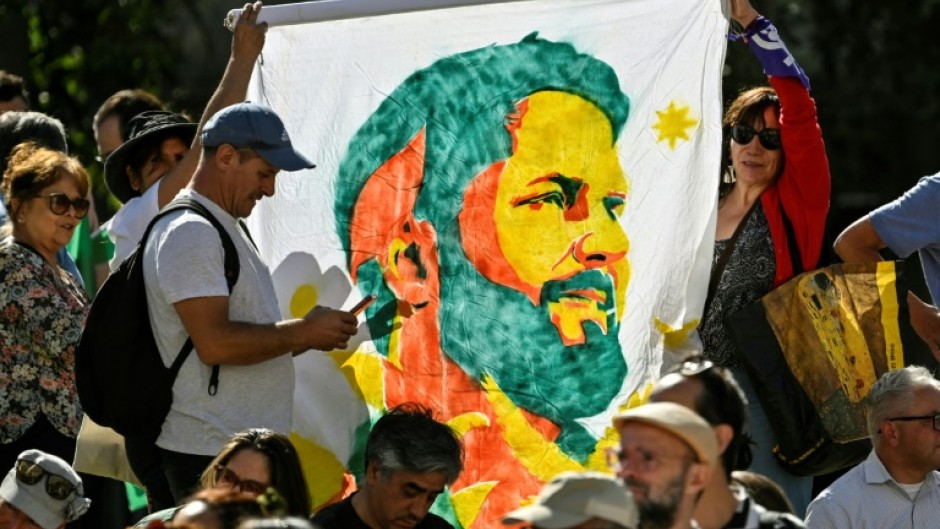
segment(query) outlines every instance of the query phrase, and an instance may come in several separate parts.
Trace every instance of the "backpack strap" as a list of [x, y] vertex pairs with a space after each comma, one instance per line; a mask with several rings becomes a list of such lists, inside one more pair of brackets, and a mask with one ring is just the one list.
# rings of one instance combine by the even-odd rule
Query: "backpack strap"
[[[145, 245], [151, 231], [158, 220], [171, 212], [185, 209], [190, 210], [209, 221], [218, 232], [223, 246], [224, 262], [224, 271], [230, 295], [239, 277], [240, 271], [240, 265], [237, 251], [231, 238], [225, 229], [204, 205], [189, 197], [182, 197], [174, 200], [160, 211], [148, 226], [141, 240], [141, 246]], [[184, 363], [194, 348], [191, 337], [187, 337], [187, 339], [170, 368], [170, 380], [172, 385]], [[209, 383], [208, 394], [213, 396], [217, 394], [219, 379], [219, 365], [212, 365], [212, 371]], [[239, 220], [239, 225], [254, 245], [246, 227], [243, 222]]]

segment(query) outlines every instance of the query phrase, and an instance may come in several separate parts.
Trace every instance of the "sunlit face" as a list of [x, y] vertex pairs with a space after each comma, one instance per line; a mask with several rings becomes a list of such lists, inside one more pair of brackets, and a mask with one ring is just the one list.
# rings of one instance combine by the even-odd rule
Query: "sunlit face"
[[111, 115], [102, 121], [99, 127], [95, 129], [95, 136], [99, 154], [104, 159], [107, 157], [124, 143], [122, 134], [120, 118], [116, 115]]
[[27, 515], [15, 507], [1, 500], [0, 501], [0, 527], [7, 529], [43, 529], [40, 525], [35, 522]]
[[[767, 150], [761, 144], [756, 134], [749, 143], [743, 145], [731, 140], [731, 158], [737, 181], [750, 185], [769, 185], [775, 180], [782, 168], [783, 158], [783, 149]], [[758, 120], [750, 124], [757, 132], [767, 128], [780, 129], [779, 120], [772, 105], [764, 110], [762, 122]]]
[[447, 474], [441, 471], [422, 473], [402, 471], [384, 475], [374, 464], [370, 464], [367, 470], [367, 482], [368, 486], [366, 502], [367, 516], [379, 529], [412, 529], [426, 516], [438, 495], [443, 492], [447, 483]]
[[258, 201], [265, 197], [273, 196], [275, 191], [275, 178], [279, 169], [248, 149], [241, 149], [235, 156], [239, 158], [231, 175], [232, 192], [227, 209], [229, 213], [238, 218], [248, 217]]
[[[623, 314], [629, 267], [626, 257], [629, 243], [620, 222], [627, 193], [627, 181], [619, 162], [609, 119], [594, 105], [577, 96], [563, 92], [547, 91], [533, 94], [520, 105], [520, 122], [509, 127], [514, 136], [514, 151], [498, 178], [483, 175], [468, 189], [464, 211], [480, 208], [490, 211], [504, 270], [487, 275], [490, 279], [526, 294], [534, 305], [544, 305], [548, 315], [565, 345], [583, 344], [587, 338], [582, 325], [589, 321], [608, 333], [611, 321], [619, 321]], [[468, 234], [492, 228], [474, 220], [473, 216], [461, 216], [462, 232]], [[487, 266], [479, 261], [495, 259], [493, 254], [485, 256], [468, 252], [479, 268]]]
[[163, 140], [158, 151], [148, 160], [144, 164], [138, 173], [133, 173], [128, 169], [131, 187], [142, 194], [160, 179], [172, 170], [183, 158], [190, 148], [180, 137], [171, 137]]
[[[74, 208], [70, 207], [64, 215], [57, 215], [50, 208], [48, 195], [55, 193], [65, 194], [72, 200], [83, 198], [74, 177], [70, 175], [65, 175], [54, 183], [44, 188], [39, 192], [39, 196], [15, 203], [14, 207], [17, 220], [14, 226], [14, 235], [17, 239], [27, 243], [46, 257], [51, 263], [55, 260], [50, 258], [70, 241], [75, 229], [80, 222], [80, 218], [76, 217]], [[23, 218], [22, 222], [18, 221], [19, 216]]]
[[[270, 467], [267, 456], [256, 450], [249, 448], [244, 448], [235, 453], [223, 466], [242, 484], [239, 488], [239, 492], [255, 494], [254, 488], [260, 488], [256, 484], [262, 485], [266, 488], [272, 486]], [[238, 485], [234, 479], [218, 479], [213, 488], [234, 490]], [[248, 484], [254, 485], [254, 487], [246, 486]]]
[[631, 492], [640, 510], [640, 518], [645, 529], [666, 529], [672, 526], [677, 512], [686, 494], [689, 470], [693, 462], [692, 452], [683, 442], [674, 436], [658, 428], [637, 422], [629, 422], [620, 428], [620, 437], [621, 463], [617, 474]]
[[[909, 421], [893, 421], [893, 426], [898, 432], [899, 443], [897, 450], [911, 468], [917, 468], [927, 472], [934, 469], [940, 468], [940, 431], [934, 430], [930, 419]], [[906, 416], [931, 416], [940, 412], [940, 389], [928, 387], [916, 391], [909, 410], [902, 415]]]

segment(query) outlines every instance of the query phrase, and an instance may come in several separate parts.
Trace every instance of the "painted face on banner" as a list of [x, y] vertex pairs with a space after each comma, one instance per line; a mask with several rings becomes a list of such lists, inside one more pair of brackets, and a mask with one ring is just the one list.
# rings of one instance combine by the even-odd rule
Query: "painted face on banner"
[[[510, 125], [516, 147], [501, 172], [487, 171], [470, 184], [460, 218], [462, 241], [472, 264], [494, 282], [526, 294], [534, 306], [540, 306], [556, 328], [559, 340], [566, 346], [586, 344], [585, 326], [595, 325], [605, 334], [615, 329], [622, 316], [629, 273], [627, 236], [619, 222], [627, 194], [627, 183], [614, 146], [610, 122], [597, 107], [579, 97], [562, 92], [548, 91], [534, 94], [521, 103], [518, 122]], [[495, 237], [475, 236], [490, 231]], [[487, 242], [494, 247], [481, 248]]]
[[[618, 336], [630, 274], [628, 238], [620, 222], [628, 192], [627, 178], [620, 164], [616, 140], [628, 114], [629, 102], [611, 68], [597, 59], [577, 53], [570, 45], [534, 40], [511, 46], [487, 48], [446, 58], [407, 79], [365, 123], [350, 144], [336, 183], [338, 224], [347, 230], [350, 274], [364, 292], [378, 292], [379, 299], [368, 312], [370, 332], [379, 351], [391, 350], [404, 340], [395, 330], [420, 337], [407, 343], [432, 343], [471, 377], [505, 394], [516, 406], [546, 418], [561, 428], [555, 442], [568, 454], [584, 458], [596, 447], [596, 438], [577, 420], [604, 412], [621, 389], [628, 371]], [[408, 324], [409, 313], [436, 311], [434, 325]], [[351, 187], [344, 179], [363, 183]]]

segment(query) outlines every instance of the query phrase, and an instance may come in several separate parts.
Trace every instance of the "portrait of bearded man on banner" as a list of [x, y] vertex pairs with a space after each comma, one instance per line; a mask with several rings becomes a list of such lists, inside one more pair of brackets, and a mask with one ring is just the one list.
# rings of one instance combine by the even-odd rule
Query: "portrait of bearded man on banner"
[[[537, 492], [549, 469], [534, 469], [528, 460], [502, 470], [487, 468], [506, 459], [540, 458], [539, 451], [558, 451], [575, 466], [589, 467], [598, 457], [598, 437], [578, 421], [607, 411], [622, 388], [628, 369], [618, 336], [630, 274], [628, 238], [620, 221], [629, 194], [616, 143], [631, 107], [611, 66], [564, 43], [550, 42], [532, 35], [515, 44], [487, 47], [446, 57], [410, 75], [389, 95], [354, 135], [340, 164], [335, 186], [337, 229], [348, 259], [348, 273], [361, 292], [378, 296], [365, 315], [377, 351], [384, 357], [385, 407], [416, 400], [433, 408], [462, 431], [467, 450], [466, 470], [457, 484], [508, 479], [519, 485], [512, 501]], [[536, 431], [542, 445], [531, 440]]]

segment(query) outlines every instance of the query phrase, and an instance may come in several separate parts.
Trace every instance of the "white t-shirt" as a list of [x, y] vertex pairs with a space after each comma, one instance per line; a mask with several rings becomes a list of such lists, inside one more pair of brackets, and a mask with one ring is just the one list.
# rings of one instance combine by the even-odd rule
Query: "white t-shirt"
[[[270, 272], [239, 227], [236, 219], [205, 197], [185, 188], [178, 196], [188, 196], [202, 203], [225, 228], [234, 242], [240, 262], [239, 278], [230, 295], [224, 275], [222, 242], [217, 231], [208, 220], [189, 210], [170, 213], [156, 224], [148, 240], [144, 254], [144, 271], [151, 322], [164, 364], [170, 367], [188, 337], [173, 303], [197, 297], [230, 296], [229, 314], [230, 320], [257, 323], [274, 323], [281, 319]], [[290, 431], [294, 377], [292, 356], [287, 354], [253, 365], [239, 366], [221, 365], [217, 395], [209, 396], [208, 389], [212, 368], [201, 362], [194, 350], [184, 363], [173, 387], [173, 403], [156, 444], [165, 449], [188, 454], [214, 456], [235, 432], [250, 428], [264, 427], [285, 433]]]
[[134, 197], [121, 207], [112, 218], [107, 225], [108, 234], [114, 245], [114, 256], [109, 262], [110, 271], [114, 271], [121, 262], [132, 253], [140, 241], [149, 223], [159, 213], [159, 181], [153, 185], [141, 196]]

